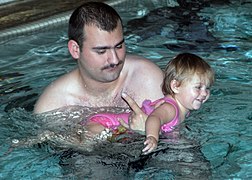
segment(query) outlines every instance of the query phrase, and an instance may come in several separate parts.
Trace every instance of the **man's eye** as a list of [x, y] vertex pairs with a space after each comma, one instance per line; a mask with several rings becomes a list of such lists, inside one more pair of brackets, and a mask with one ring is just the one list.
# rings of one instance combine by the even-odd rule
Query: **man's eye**
[[97, 50], [97, 53], [99, 54], [103, 54], [107, 51], [103, 49], [99, 50]]
[[122, 48], [122, 44], [119, 45], [115, 47], [118, 49], [121, 49]]

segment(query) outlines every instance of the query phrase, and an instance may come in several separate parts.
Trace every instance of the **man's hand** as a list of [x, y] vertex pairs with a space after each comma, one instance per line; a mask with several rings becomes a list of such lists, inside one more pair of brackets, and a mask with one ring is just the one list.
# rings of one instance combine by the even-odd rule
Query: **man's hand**
[[148, 116], [145, 114], [133, 99], [125, 93], [122, 93], [122, 96], [123, 98], [128, 104], [132, 110], [132, 113], [129, 118], [129, 124], [127, 124], [122, 120], [120, 120], [120, 123], [127, 128], [132, 130], [139, 131], [145, 131], [145, 122]]

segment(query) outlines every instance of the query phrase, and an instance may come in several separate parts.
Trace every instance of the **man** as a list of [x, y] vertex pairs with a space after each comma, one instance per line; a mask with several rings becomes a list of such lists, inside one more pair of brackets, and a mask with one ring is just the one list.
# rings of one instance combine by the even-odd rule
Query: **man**
[[[125, 107], [129, 106], [121, 96], [122, 92], [126, 93], [135, 100], [139, 107], [145, 99], [155, 100], [163, 96], [161, 89], [161, 85], [163, 80], [163, 73], [155, 64], [148, 60], [137, 56], [126, 55], [126, 49], [123, 34], [122, 20], [116, 11], [107, 4], [98, 2], [87, 2], [75, 10], [71, 16], [69, 22], [69, 36], [68, 49], [73, 58], [77, 60], [77, 68], [53, 82], [48, 86], [36, 102], [34, 112], [39, 113], [50, 111], [67, 106], [76, 105], [94, 107], [110, 106]], [[134, 110], [136, 105], [132, 99], [125, 97], [129, 104]]]

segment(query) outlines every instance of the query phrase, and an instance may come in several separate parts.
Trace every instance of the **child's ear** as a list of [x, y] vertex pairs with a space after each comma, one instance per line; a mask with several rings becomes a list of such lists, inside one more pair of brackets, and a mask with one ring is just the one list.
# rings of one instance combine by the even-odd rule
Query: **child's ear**
[[74, 59], [79, 59], [80, 55], [80, 50], [79, 46], [77, 42], [73, 40], [70, 40], [68, 43], [68, 48], [70, 53]]
[[170, 84], [170, 86], [172, 90], [175, 94], [179, 92], [179, 82], [176, 80], [172, 80]]

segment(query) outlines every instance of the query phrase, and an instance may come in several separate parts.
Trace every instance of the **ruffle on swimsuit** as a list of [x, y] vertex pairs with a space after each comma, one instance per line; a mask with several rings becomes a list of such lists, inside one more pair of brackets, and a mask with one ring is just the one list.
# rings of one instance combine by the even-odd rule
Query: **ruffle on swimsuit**
[[164, 132], [171, 132], [178, 123], [179, 125], [179, 110], [177, 104], [173, 99], [166, 97], [159, 99], [153, 102], [152, 102], [149, 100], [145, 100], [142, 104], [142, 108], [141, 108], [145, 114], [149, 115], [153, 112], [155, 105], [159, 102], [163, 100], [168, 103], [174, 106], [175, 110], [175, 116], [170, 122], [166, 123], [161, 126], [161, 131]]
[[[169, 122], [161, 126], [161, 131], [165, 132], [169, 132], [173, 130], [175, 125], [176, 126], [179, 122], [179, 111], [178, 107], [176, 103], [173, 99], [165, 97], [152, 102], [150, 100], [146, 100], [142, 103], [142, 107], [141, 108], [144, 113], [148, 115], [149, 115], [153, 112], [155, 105], [159, 102], [163, 100], [168, 103], [174, 106], [176, 113], [175, 117]], [[98, 122], [99, 123], [105, 127], [107, 128], [116, 129], [120, 124], [119, 119], [123, 119], [125, 123], [129, 124], [128, 123], [128, 121], [130, 114], [131, 113], [122, 113], [118, 114], [110, 113], [100, 113], [102, 114], [97, 114], [92, 116], [88, 118], [88, 121]]]

